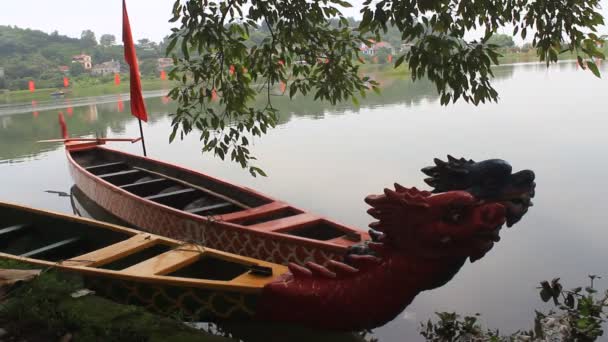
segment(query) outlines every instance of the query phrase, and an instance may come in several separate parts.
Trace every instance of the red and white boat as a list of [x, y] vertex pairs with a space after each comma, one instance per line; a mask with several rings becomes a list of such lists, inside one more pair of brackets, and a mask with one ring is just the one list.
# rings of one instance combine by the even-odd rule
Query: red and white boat
[[342, 260], [350, 246], [369, 239], [369, 235], [358, 229], [340, 224], [328, 219], [308, 212], [245, 187], [235, 185], [195, 171], [153, 159], [134, 155], [102, 146], [106, 141], [76, 142], [67, 140], [66, 151], [70, 171], [76, 184], [89, 198], [114, 215], [132, 225], [154, 234], [201, 244], [208, 247], [281, 264], [292, 262], [301, 264], [310, 261], [325, 265], [329, 260]]

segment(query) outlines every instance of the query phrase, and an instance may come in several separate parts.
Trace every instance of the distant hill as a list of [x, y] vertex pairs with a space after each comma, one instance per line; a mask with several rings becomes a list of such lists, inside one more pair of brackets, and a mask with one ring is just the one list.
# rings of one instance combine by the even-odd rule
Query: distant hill
[[[81, 68], [72, 63], [72, 56], [84, 53], [92, 56], [93, 65], [112, 60], [120, 61], [124, 66], [122, 45], [98, 44], [92, 32], [84, 30], [82, 39], [72, 38], [54, 32], [50, 34], [37, 30], [25, 29], [9, 26], [0, 26], [0, 68], [4, 68], [4, 78], [0, 77], [0, 89], [7, 88], [12, 90], [27, 89], [29, 80], [35, 80], [37, 88], [62, 87], [64, 74], [60, 71], [59, 66], [70, 66], [70, 76], [74, 77], [83, 72]], [[146, 39], [141, 41], [146, 45], [137, 47], [138, 56], [142, 63], [141, 68], [142, 74], [156, 74], [156, 59], [165, 55], [160, 51], [164, 48]], [[85, 31], [90, 34], [85, 36]]]

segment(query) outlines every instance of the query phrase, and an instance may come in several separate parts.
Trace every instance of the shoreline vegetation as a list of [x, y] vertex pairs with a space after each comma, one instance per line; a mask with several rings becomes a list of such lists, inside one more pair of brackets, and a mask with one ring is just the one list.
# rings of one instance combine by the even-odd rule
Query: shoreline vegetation
[[[129, 82], [128, 77], [122, 77], [120, 85], [115, 85], [113, 81], [101, 81], [94, 78], [94, 83], [87, 79], [83, 81], [75, 81], [69, 88], [48, 88], [36, 89], [33, 93], [28, 90], [0, 91], [0, 104], [23, 103], [31, 101], [52, 100], [53, 98], [52, 93], [59, 91], [65, 91], [65, 98], [76, 98], [88, 96], [95, 96], [121, 94], [129, 92]], [[360, 66], [360, 72], [367, 74], [377, 74], [383, 76], [403, 77], [410, 75], [410, 71], [405, 64], [395, 69], [392, 64], [379, 64], [365, 63]], [[538, 62], [538, 57], [535, 51], [531, 50], [527, 52], [513, 52], [505, 53], [499, 60], [500, 64], [498, 67], [509, 64], [521, 64], [525, 63]], [[175, 83], [171, 81], [154, 78], [142, 78], [142, 87], [144, 91], [166, 90], [168, 91], [173, 87]], [[576, 62], [576, 56], [572, 54], [564, 54], [560, 60]]]

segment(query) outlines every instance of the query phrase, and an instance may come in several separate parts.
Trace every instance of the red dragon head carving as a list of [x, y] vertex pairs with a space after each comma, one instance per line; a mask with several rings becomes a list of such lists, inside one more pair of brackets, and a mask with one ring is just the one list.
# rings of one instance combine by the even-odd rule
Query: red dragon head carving
[[370, 329], [381, 325], [393, 319], [408, 306], [418, 293], [444, 284], [454, 276], [469, 257], [473, 261], [485, 255], [499, 238], [498, 234], [500, 227], [505, 221], [506, 210], [503, 205], [496, 203], [481, 203], [472, 195], [463, 191], [455, 191], [433, 195], [429, 192], [404, 188], [396, 183], [395, 190], [386, 189], [383, 195], [368, 196], [365, 201], [373, 207], [368, 212], [378, 220], [370, 225], [377, 233], [374, 237], [375, 242], [368, 242], [344, 258], [348, 264], [333, 261], [324, 266], [309, 262], [303, 266], [289, 264], [290, 272], [277, 281], [265, 286], [259, 304], [258, 318], [268, 320], [302, 324], [329, 329], [350, 330]]
[[500, 240], [499, 231], [505, 220], [506, 211], [503, 205], [496, 203], [482, 203], [469, 193], [462, 191], [454, 191], [433, 195], [427, 191], [421, 191], [415, 188], [408, 189], [395, 183], [395, 190], [386, 189], [383, 195], [368, 196], [365, 200], [372, 208], [368, 210], [369, 214], [379, 220], [369, 225], [373, 229], [382, 233], [376, 240], [396, 249], [425, 258], [463, 258], [470, 257], [471, 261], [477, 260], [490, 250], [495, 242]]

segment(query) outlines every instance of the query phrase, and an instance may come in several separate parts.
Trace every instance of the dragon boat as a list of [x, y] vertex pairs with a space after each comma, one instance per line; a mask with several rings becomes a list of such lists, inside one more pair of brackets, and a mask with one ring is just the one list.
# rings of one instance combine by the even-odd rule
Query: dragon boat
[[[102, 146], [106, 141], [99, 140], [90, 142], [66, 142], [66, 151], [70, 171], [77, 187], [88, 197], [116, 217], [133, 226], [152, 233], [176, 239], [199, 243], [212, 248], [281, 264], [314, 262], [323, 265], [332, 260], [342, 261], [345, 255], [369, 241], [369, 233], [308, 212], [245, 187], [238, 186], [198, 172], [160, 161], [123, 152]], [[449, 157], [447, 162], [435, 158], [435, 165], [421, 170], [429, 176], [426, 180], [436, 193], [454, 190], [468, 191], [481, 200], [500, 202], [507, 208], [507, 225], [512, 225], [526, 213], [534, 195], [534, 173], [528, 170], [512, 173], [512, 168], [506, 161], [496, 159], [477, 162]]]
[[331, 260], [341, 260], [350, 246], [369, 239], [369, 234], [360, 230], [311, 213], [248, 188], [229, 183], [198, 172], [164, 162], [119, 151], [103, 146], [104, 140], [85, 143], [66, 143], [66, 152], [70, 171], [76, 185], [88, 197], [110, 213], [133, 226], [158, 235], [203, 244], [208, 247], [281, 264], [292, 262], [303, 264], [309, 260], [324, 264]]
[[[318, 328], [349, 331], [375, 328], [392, 320], [404, 310], [420, 292], [441, 286], [453, 278], [467, 260], [476, 261], [485, 255], [498, 240], [501, 227], [514, 214], [525, 214], [520, 207], [510, 208], [499, 200], [481, 199], [466, 191], [448, 191], [435, 194], [395, 184], [394, 189], [385, 189], [383, 194], [367, 196], [365, 200], [371, 207], [367, 212], [379, 221], [370, 224], [372, 241], [350, 248], [341, 261], [330, 260], [324, 265], [309, 261], [302, 265], [291, 263], [286, 266], [220, 251], [196, 244], [179, 241], [144, 232], [87, 219], [43, 211], [12, 204], [0, 203], [0, 257], [81, 274], [89, 288], [115, 301], [142, 306], [154, 312], [179, 315], [190, 320], [244, 319], [295, 324]], [[427, 170], [438, 183], [445, 168]], [[534, 185], [527, 182], [528, 196]], [[512, 194], [515, 187], [503, 187]], [[474, 178], [475, 171], [470, 169], [468, 175]], [[517, 183], [528, 176], [516, 177]]]

